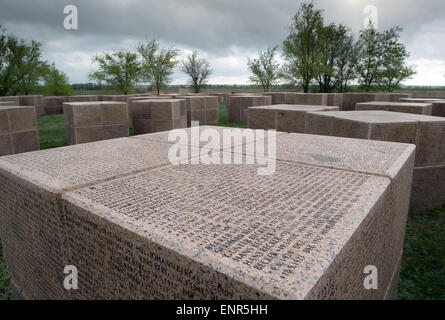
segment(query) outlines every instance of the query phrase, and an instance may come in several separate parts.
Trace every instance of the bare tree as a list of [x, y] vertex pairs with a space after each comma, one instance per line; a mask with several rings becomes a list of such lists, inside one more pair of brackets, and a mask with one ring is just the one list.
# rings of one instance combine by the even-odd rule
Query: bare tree
[[190, 79], [189, 82], [193, 87], [195, 93], [199, 93], [202, 86], [206, 84], [210, 75], [213, 73], [213, 69], [212, 69], [210, 64], [207, 59], [203, 58], [199, 58], [197, 50], [190, 54], [182, 64], [182, 71], [188, 75]]

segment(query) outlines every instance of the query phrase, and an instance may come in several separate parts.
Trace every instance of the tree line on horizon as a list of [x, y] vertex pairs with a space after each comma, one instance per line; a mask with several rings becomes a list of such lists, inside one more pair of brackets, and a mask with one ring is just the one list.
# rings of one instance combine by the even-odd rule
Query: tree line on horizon
[[354, 81], [360, 90], [369, 91], [377, 90], [390, 91], [400, 88], [402, 81], [410, 78], [415, 74], [414, 67], [408, 65], [406, 61], [409, 55], [405, 46], [400, 40], [401, 28], [396, 26], [380, 32], [375, 27], [370, 21], [368, 27], [361, 30], [357, 38], [346, 25], [333, 23], [326, 25], [324, 17], [324, 10], [316, 8], [314, 1], [305, 1], [293, 18], [289, 34], [282, 44], [282, 57], [285, 62], [281, 67], [277, 61], [278, 46], [259, 52], [258, 57], [248, 60], [248, 68], [252, 74], [250, 78], [251, 82], [261, 85], [265, 91], [281, 81], [287, 81], [302, 88], [304, 92], [314, 91], [326, 93], [333, 92], [345, 92]]

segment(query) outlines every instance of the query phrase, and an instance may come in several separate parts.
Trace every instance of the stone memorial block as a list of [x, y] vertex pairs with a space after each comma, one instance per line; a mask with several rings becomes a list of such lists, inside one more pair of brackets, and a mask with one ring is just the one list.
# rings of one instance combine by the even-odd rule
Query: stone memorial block
[[[52, 149], [18, 155], [0, 157], [0, 236], [3, 246], [3, 251], [8, 271], [16, 288], [20, 289], [26, 299], [58, 299], [77, 298], [73, 293], [63, 288], [64, 267], [69, 264], [68, 248], [64, 237], [66, 225], [62, 212], [63, 203], [61, 197], [63, 193], [84, 186], [92, 186], [96, 183], [165, 165], [169, 163], [168, 154], [171, 144], [126, 138], [110, 140]], [[90, 263], [96, 264], [97, 260], [93, 258]]]
[[417, 103], [429, 103], [441, 101], [445, 101], [443, 99], [429, 98], [400, 98], [399, 100], [400, 102]]
[[247, 125], [248, 119], [248, 108], [250, 107], [257, 106], [272, 105], [272, 96], [250, 96], [232, 95], [228, 97], [227, 112], [229, 121], [233, 122], [246, 123]]
[[[42, 151], [35, 154], [0, 158], [0, 220], [0, 234], [3, 241], [6, 261], [15, 290], [28, 299], [345, 299], [392, 299], [396, 291], [409, 201], [410, 186], [414, 157], [414, 145], [292, 134], [282, 134], [277, 137], [277, 161], [275, 175], [261, 177], [257, 173], [258, 165], [169, 165], [166, 158], [171, 145], [133, 137]], [[79, 269], [79, 289], [69, 291], [62, 288], [65, 265], [74, 265]], [[374, 265], [379, 271], [378, 290], [366, 290], [363, 285], [364, 267]]]
[[99, 96], [91, 95], [76, 95], [72, 96], [68, 96], [66, 99], [66, 102], [92, 102], [99, 101]]
[[432, 105], [432, 115], [435, 116], [441, 117], [445, 117], [445, 100], [443, 101], [430, 101], [429, 103], [433, 104]]
[[16, 104], [12, 101], [8, 101], [10, 102], [6, 101], [2, 101], [1, 103], [0, 101], [0, 106], [16, 106]]
[[287, 105], [282, 105], [265, 106], [255, 107], [250, 107], [248, 110], [248, 127], [252, 129], [275, 129], [284, 132], [289, 132], [304, 133], [306, 113], [314, 111], [338, 111], [338, 107], [317, 106], [303, 105]]
[[[305, 132], [311, 134], [315, 134], [375, 140], [411, 143], [416, 145], [416, 158], [413, 182], [413, 189], [411, 201], [411, 210], [423, 210], [432, 209], [445, 204], [445, 193], [439, 192], [427, 192], [436, 187], [436, 191], [445, 190], [445, 118], [404, 113], [381, 111], [356, 111], [354, 112], [313, 112], [307, 114]], [[435, 173], [436, 177], [434, 181], [428, 181]], [[438, 184], [436, 180], [444, 182]]]
[[132, 109], [133, 134], [138, 135], [150, 133], [159, 132], [187, 127], [187, 117], [185, 100], [177, 99], [146, 99], [142, 100], [134, 101], [131, 103]]
[[229, 96], [225, 93], [210, 93], [207, 95], [211, 96], [215, 96], [218, 97], [218, 101], [219, 105], [221, 103], [227, 102], [227, 96]]
[[176, 96], [177, 99], [183, 99], [186, 101], [187, 113], [187, 124], [190, 125], [192, 121], [199, 121], [200, 124], [217, 124], [219, 121], [219, 108], [218, 97], [214, 96], [188, 95], [184, 96]]
[[31, 95], [27, 96], [21, 96], [22, 104], [24, 106], [35, 106], [36, 110], [36, 115], [38, 116], [46, 114], [43, 104], [43, 96], [41, 95]]
[[128, 113], [126, 103], [114, 102], [70, 102], [63, 105], [64, 111], [65, 127], [68, 145], [85, 143], [122, 137], [127, 137], [129, 133], [128, 124]]
[[43, 107], [45, 111], [46, 114], [62, 114], [63, 112], [63, 103], [66, 102], [66, 97], [62, 96], [53, 96], [49, 97], [43, 97], [42, 100]]
[[40, 149], [38, 132], [37, 127], [35, 106], [0, 106], [0, 156], [10, 155], [38, 150]]
[[356, 108], [357, 111], [376, 110], [391, 111], [396, 112], [417, 114], [426, 115], [432, 115], [432, 103], [418, 103], [396, 102], [392, 102], [374, 101], [376, 102], [357, 103]]
[[0, 96], [0, 102], [8, 102], [13, 103], [14, 106], [21, 106], [21, 100], [19, 96]]

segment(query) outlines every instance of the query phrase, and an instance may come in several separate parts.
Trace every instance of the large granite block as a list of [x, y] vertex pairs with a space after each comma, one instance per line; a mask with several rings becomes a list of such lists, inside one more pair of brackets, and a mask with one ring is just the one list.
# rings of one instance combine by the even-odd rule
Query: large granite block
[[133, 134], [138, 135], [187, 127], [186, 101], [183, 99], [146, 99], [131, 102], [133, 129]]
[[272, 96], [259, 96], [251, 95], [247, 96], [241, 95], [233, 95], [228, 97], [227, 111], [228, 115], [229, 121], [243, 123], [247, 124], [248, 120], [248, 108], [250, 107], [257, 106], [272, 105]]
[[[439, 190], [445, 189], [445, 175], [442, 167], [445, 163], [445, 119], [438, 117], [383, 111], [358, 111], [354, 112], [315, 112], [307, 114], [306, 133], [366, 139], [410, 143], [417, 145], [415, 168], [430, 168], [419, 171], [429, 173], [422, 176], [432, 177], [431, 171], [435, 171], [437, 179], [429, 182], [419, 174], [414, 180], [413, 187], [413, 195], [411, 203], [412, 208], [432, 209], [444, 203], [444, 197], [438, 193], [430, 192], [427, 197], [423, 193], [430, 189], [433, 184]], [[436, 181], [444, 181], [439, 183]]]
[[374, 110], [378, 110], [408, 113], [426, 115], [432, 115], [432, 103], [418, 103], [396, 102], [384, 102], [374, 101], [376, 102], [356, 103], [356, 111]]
[[21, 100], [19, 96], [0, 96], [0, 102], [8, 102], [13, 103], [14, 106], [21, 106]]
[[92, 102], [99, 101], [99, 96], [91, 95], [76, 95], [72, 96], [68, 96], [66, 99], [66, 102]]
[[[4, 157], [0, 159], [0, 233], [4, 245], [6, 262], [16, 289], [27, 299], [307, 299], [375, 299], [392, 298], [403, 242], [415, 148], [410, 145], [303, 135], [283, 134], [277, 137], [277, 166], [275, 175], [257, 176], [258, 165], [168, 165], [166, 156], [171, 145], [134, 137], [43, 151], [30, 155]], [[79, 289], [71, 291], [62, 289], [64, 265], [76, 265], [79, 271]], [[368, 265], [375, 265], [379, 272], [379, 290], [365, 290], [363, 270]], [[286, 154], [285, 150], [301, 150], [296, 155]], [[355, 159], [369, 159], [361, 163]], [[166, 136], [160, 133], [152, 136]]]
[[0, 157], [0, 234], [8, 271], [17, 287], [22, 289], [25, 296], [31, 299], [62, 299], [75, 297], [72, 292], [63, 289], [64, 267], [69, 262], [68, 249], [64, 236], [66, 227], [64, 218], [61, 214], [63, 204], [60, 197], [64, 192], [116, 177], [120, 177], [168, 164], [168, 152], [172, 145], [163, 143], [124, 138], [40, 151], [21, 155]]
[[432, 115], [435, 116], [441, 117], [445, 117], [445, 101], [432, 101], [430, 102], [432, 105]]
[[188, 95], [183, 96], [176, 96], [177, 99], [183, 99], [186, 101], [187, 111], [187, 124], [190, 125], [192, 121], [198, 121], [202, 124], [217, 124], [219, 121], [219, 106], [218, 97], [214, 96]]
[[63, 112], [63, 103], [66, 102], [66, 97], [62, 96], [55, 96], [51, 97], [43, 97], [42, 100], [43, 107], [45, 111], [46, 114], [62, 114]]
[[126, 103], [114, 102], [99, 102], [69, 102], [63, 104], [64, 112], [65, 126], [68, 144], [71, 145], [91, 142], [128, 136], [128, 113]]
[[275, 129], [284, 132], [289, 132], [304, 133], [306, 113], [316, 111], [338, 111], [338, 107], [311, 106], [307, 105], [274, 105], [272, 106], [249, 107], [248, 112], [248, 127], [252, 129]]
[[40, 149], [39, 141], [36, 118], [35, 106], [0, 106], [0, 156], [8, 155], [27, 152], [38, 150]]

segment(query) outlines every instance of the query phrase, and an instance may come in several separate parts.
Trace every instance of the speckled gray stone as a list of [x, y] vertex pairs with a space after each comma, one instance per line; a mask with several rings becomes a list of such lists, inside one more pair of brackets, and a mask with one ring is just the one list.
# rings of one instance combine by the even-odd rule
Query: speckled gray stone
[[289, 132], [304, 133], [306, 113], [316, 111], [338, 111], [338, 107], [317, 106], [303, 105], [278, 105], [254, 107], [250, 107], [248, 110], [248, 127], [252, 129], [275, 129], [284, 132]]
[[65, 130], [68, 144], [71, 145], [85, 143], [122, 137], [127, 137], [129, 133], [128, 122], [128, 112], [126, 103], [107, 101], [104, 102], [99, 101], [95, 102], [70, 102], [63, 105], [64, 110]]
[[63, 103], [67, 101], [65, 96], [53, 96], [51, 97], [43, 97], [42, 100], [43, 107], [45, 111], [46, 114], [62, 114], [63, 112]]
[[445, 100], [443, 101], [431, 101], [432, 107], [432, 115], [435, 116], [441, 117], [445, 117]]
[[187, 125], [191, 125], [191, 121], [199, 121], [200, 124], [217, 124], [219, 121], [219, 108], [218, 97], [214, 96], [192, 95], [187, 95], [181, 96], [179, 95], [175, 97], [178, 99], [185, 99], [187, 108]]

